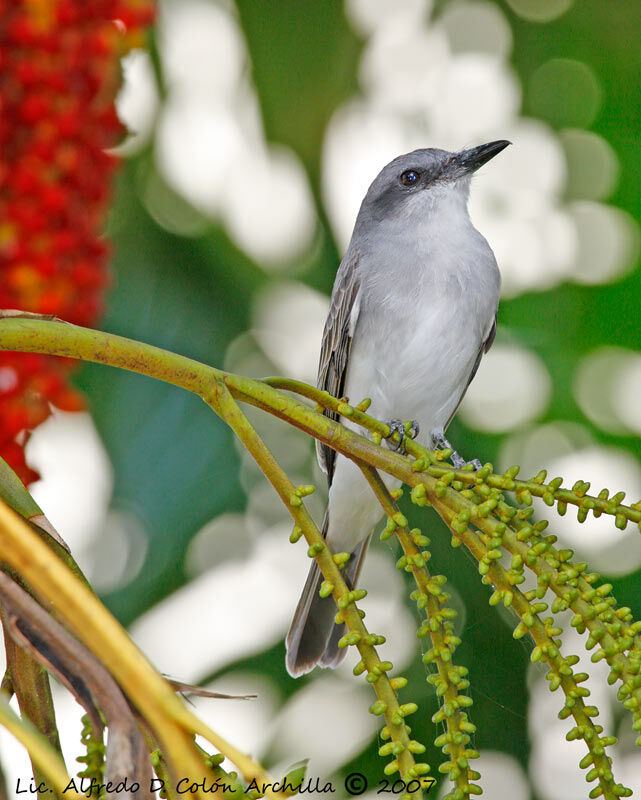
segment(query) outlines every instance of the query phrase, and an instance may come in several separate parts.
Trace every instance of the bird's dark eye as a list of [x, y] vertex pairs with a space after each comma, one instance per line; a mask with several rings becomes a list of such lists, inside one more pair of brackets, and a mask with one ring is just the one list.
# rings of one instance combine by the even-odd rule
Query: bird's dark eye
[[419, 173], [414, 170], [409, 170], [402, 173], [400, 177], [401, 183], [406, 186], [412, 186], [416, 184], [419, 178]]

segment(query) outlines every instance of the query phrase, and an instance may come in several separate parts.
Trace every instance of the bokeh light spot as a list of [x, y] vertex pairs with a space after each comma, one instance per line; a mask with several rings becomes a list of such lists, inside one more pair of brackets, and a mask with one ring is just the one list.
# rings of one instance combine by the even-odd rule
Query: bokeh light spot
[[578, 245], [572, 277], [579, 283], [588, 284], [606, 283], [624, 275], [635, 267], [639, 254], [640, 241], [638, 225], [627, 212], [614, 207], [588, 201], [579, 201], [571, 205], [570, 209], [578, 234]]
[[[194, 713], [220, 735], [247, 753], [252, 753], [255, 757], [262, 758], [267, 747], [273, 730], [273, 721], [279, 710], [280, 702], [279, 694], [271, 680], [254, 672], [234, 671], [206, 684], [205, 689], [226, 694], [256, 694], [255, 698], [248, 700], [213, 699], [205, 697], [189, 696], [189, 700], [193, 705]], [[231, 762], [227, 761], [222, 764], [225, 769], [233, 769]], [[201, 742], [201, 746], [207, 748], [206, 742]]]
[[551, 387], [550, 378], [544, 365], [536, 355], [524, 348], [496, 344], [490, 352], [484, 356], [478, 372], [468, 390], [460, 410], [461, 417], [468, 424], [480, 430], [499, 432], [513, 429], [539, 416], [545, 409], [549, 401]]
[[[376, 718], [362, 712], [362, 708], [371, 702], [370, 694], [364, 686], [343, 683], [337, 676], [324, 674], [300, 689], [287, 703], [276, 721], [272, 745], [274, 758], [284, 758], [295, 752], [311, 754], [308, 774], [321, 776], [329, 774], [358, 754], [377, 729]], [[336, 725], [336, 719], [340, 719], [340, 725]]]
[[556, 58], [548, 61], [538, 68], [531, 77], [529, 91], [527, 97], [529, 110], [536, 116], [547, 121], [556, 127], [574, 127], [581, 128], [590, 126], [595, 119], [600, 108], [602, 99], [602, 92], [596, 76], [586, 63], [570, 59]]
[[626, 364], [616, 377], [612, 391], [612, 395], [614, 407], [622, 422], [631, 430], [637, 434], [641, 435], [641, 355], [633, 353]]
[[346, 12], [353, 26], [363, 35], [368, 36], [378, 29], [384, 28], [400, 19], [419, 24], [427, 18], [432, 6], [432, 0], [346, 0]]
[[209, 522], [199, 530], [188, 546], [185, 558], [185, 568], [190, 577], [195, 577], [228, 561], [247, 558], [252, 548], [252, 541], [248, 533], [244, 514], [236, 513], [224, 513]]
[[122, 145], [115, 149], [119, 154], [128, 156], [138, 151], [147, 141], [152, 131], [158, 109], [159, 97], [150, 57], [146, 51], [133, 50], [122, 59], [123, 83], [115, 102], [118, 115], [128, 130], [129, 136]]
[[[573, 384], [573, 394], [580, 408], [589, 419], [605, 431], [617, 434], [627, 433], [629, 428], [637, 431], [636, 424], [641, 423], [639, 395], [632, 395], [632, 405], [627, 397], [631, 388], [634, 392], [636, 377], [641, 369], [641, 357], [638, 353], [622, 348], [607, 348], [596, 349], [582, 358], [576, 368]], [[630, 380], [625, 382], [629, 374]]]
[[517, 15], [524, 19], [534, 22], [549, 22], [559, 17], [568, 11], [573, 4], [574, 0], [507, 0], [508, 4]]
[[[284, 266], [312, 243], [316, 217], [313, 201], [304, 169], [293, 152], [280, 145], [270, 145], [265, 142], [259, 101], [249, 80], [248, 59], [244, 38], [232, 7], [200, 0], [166, 4], [162, 18], [159, 47], [168, 93], [156, 131], [155, 156], [159, 171], [170, 187], [203, 214], [222, 221], [237, 245], [264, 267]], [[165, 202], [147, 198], [147, 203], [160, 223], [171, 229]], [[193, 225], [198, 233], [198, 220], [179, 212], [178, 228], [185, 223], [189, 236]]]
[[300, 588], [290, 577], [295, 573], [296, 554], [288, 539], [291, 527], [289, 523], [271, 530], [264, 530], [248, 558], [224, 563], [195, 578], [163, 600], [157, 603], [134, 622], [129, 633], [159, 670], [187, 682], [194, 682], [235, 660], [269, 648], [282, 639]]
[[498, 7], [487, 2], [459, 2], [448, 5], [438, 19], [438, 26], [445, 31], [453, 53], [480, 52], [489, 54], [496, 58], [504, 58], [510, 55], [512, 47], [512, 34], [510, 26], [504, 15]]
[[226, 106], [193, 102], [181, 95], [166, 101], [156, 134], [156, 161], [163, 176], [171, 187], [181, 194], [199, 210], [212, 216], [220, 212], [222, 186], [227, 177], [230, 163], [236, 160], [241, 147], [242, 135], [236, 120]]
[[325, 296], [301, 284], [292, 282], [283, 282], [270, 286], [255, 299], [253, 314], [253, 327], [256, 338], [268, 356], [284, 374], [310, 382], [315, 382], [323, 328], [328, 309], [328, 301]]
[[[481, 777], [477, 782], [483, 790], [483, 797], [489, 800], [497, 800], [506, 796], [506, 790], [509, 786], [509, 800], [530, 800], [531, 794], [526, 773], [514, 757], [502, 752], [492, 750], [480, 749], [479, 754], [479, 759], [474, 762], [474, 769], [481, 773]], [[443, 800], [451, 791], [452, 785], [447, 781], [443, 781], [439, 793], [439, 800]]]
[[605, 139], [592, 132], [578, 129], [569, 129], [561, 132], [560, 137], [565, 153], [568, 172], [566, 194], [570, 200], [604, 200], [615, 190], [618, 175], [618, 161], [615, 152]]
[[[512, 71], [494, 57], [484, 53], [465, 53], [455, 57], [447, 70], [440, 77], [440, 92], [437, 100], [429, 111], [429, 118], [437, 137], [456, 148], [483, 141], [489, 131], [502, 131], [508, 126], [518, 111], [521, 99], [520, 85]], [[450, 131], [456, 131], [456, 140], [452, 140]]]
[[105, 449], [90, 415], [86, 413], [68, 413], [56, 411], [33, 432], [26, 447], [27, 459], [40, 473], [41, 479], [32, 486], [30, 491], [51, 522], [69, 546], [81, 568], [89, 570], [92, 564], [87, 550], [103, 528], [113, 485], [112, 467]]
[[533, 476], [542, 468], [548, 469], [555, 460], [592, 444], [592, 439], [587, 428], [579, 424], [563, 421], [534, 426], [506, 437], [501, 444], [498, 461], [501, 472], [514, 465], [519, 465], [521, 469], [520, 474], [525, 477]]
[[502, 272], [502, 295], [509, 297], [529, 289], [544, 289], [555, 285], [571, 272], [576, 250], [576, 233], [574, 224], [568, 213], [558, 205], [558, 199], [565, 185], [566, 169], [563, 151], [557, 139], [546, 125], [534, 120], [520, 120], [503, 129], [500, 134], [516, 143], [479, 173], [473, 182], [470, 201], [470, 211], [473, 222], [487, 239], [495, 254]]
[[171, 91], [203, 95], [210, 99], [231, 99], [236, 91], [245, 66], [246, 52], [244, 37], [234, 16], [217, 3], [200, 0], [181, 0], [181, 2], [163, 3], [159, 29], [159, 43], [166, 81]]
[[370, 184], [384, 165], [401, 153], [425, 145], [425, 140], [421, 143], [417, 132], [412, 130], [398, 114], [387, 113], [359, 101], [350, 101], [335, 112], [327, 128], [323, 148], [323, 165], [322, 184], [325, 204], [338, 240], [340, 248], [344, 251], [347, 247], [361, 202]]
[[282, 146], [270, 146], [264, 150], [258, 143], [252, 143], [240, 151], [222, 186], [222, 216], [232, 237], [249, 256], [266, 266], [277, 266], [298, 255], [311, 243], [315, 228], [316, 217], [311, 194], [303, 167], [291, 151]]
[[198, 211], [179, 193], [170, 187], [159, 172], [155, 168], [151, 168], [139, 171], [138, 178], [140, 185], [140, 193], [141, 199], [149, 213], [158, 225], [171, 232], [181, 236], [194, 237], [202, 235], [211, 225], [211, 221], [203, 214]]
[[110, 509], [107, 514], [102, 530], [90, 545], [87, 560], [92, 563], [88, 571], [88, 578], [95, 590], [101, 593], [111, 592], [126, 586], [137, 576], [143, 566], [148, 546], [148, 532], [137, 516], [129, 511], [122, 509]]
[[407, 20], [396, 20], [394, 24], [382, 30], [368, 42], [360, 62], [359, 73], [360, 82], [377, 106], [404, 111], [415, 108], [419, 114], [421, 109], [434, 104], [440, 94], [440, 82], [443, 78], [443, 63], [449, 58], [449, 47], [446, 36], [440, 31], [418, 26]]

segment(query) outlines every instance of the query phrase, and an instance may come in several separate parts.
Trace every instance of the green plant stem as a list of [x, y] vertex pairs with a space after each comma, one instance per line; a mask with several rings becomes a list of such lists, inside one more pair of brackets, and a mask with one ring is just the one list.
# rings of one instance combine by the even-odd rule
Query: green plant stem
[[70, 324], [57, 319], [43, 318], [32, 315], [0, 317], [0, 349], [4, 350], [40, 353], [90, 361], [124, 369], [155, 378], [198, 393], [207, 389], [213, 374], [219, 371], [190, 359], [150, 345], [119, 336]]
[[482, 482], [472, 490], [473, 500], [464, 493], [441, 485], [440, 493], [450, 507], [456, 509], [461, 525], [470, 520], [486, 535], [496, 541], [536, 575], [542, 587], [550, 589], [561, 600], [558, 611], [570, 608], [576, 613], [572, 623], [581, 632], [588, 630], [590, 634], [585, 645], [590, 651], [598, 642], [600, 646], [593, 656], [593, 660], [605, 659], [611, 669], [609, 682], [622, 681], [618, 699], [634, 714], [634, 729], [641, 732], [641, 622], [632, 622], [629, 609], [614, 609], [614, 599], [607, 596], [611, 587], [595, 589], [583, 574], [586, 564], [576, 565], [570, 561], [571, 551], [560, 551], [554, 547], [554, 537], [541, 537], [527, 521], [520, 519], [516, 511], [495, 498], [497, 513], [505, 515], [505, 519], [498, 519], [492, 514], [480, 509], [478, 502], [484, 503], [488, 498], [481, 494]]
[[[564, 503], [595, 512], [595, 516], [604, 513], [618, 518], [617, 524], [621, 529], [626, 528], [622, 521], [631, 521], [641, 525], [641, 502], [628, 506], [621, 502], [622, 494], [611, 498], [587, 495], [588, 484], [579, 481], [572, 490], [560, 487], [560, 478], [544, 484], [545, 472], [541, 472], [536, 480], [518, 480], [510, 476], [490, 473], [484, 480], [488, 486], [521, 495], [526, 493], [544, 499], [547, 505]], [[326, 392], [296, 380], [273, 376], [264, 380], [270, 386], [295, 393], [312, 400], [323, 408], [348, 416], [351, 421], [380, 436], [387, 436], [390, 431], [389, 426], [344, 401], [334, 398]], [[443, 453], [430, 451], [410, 439], [405, 441], [407, 453], [418, 458], [424, 458], [430, 465], [427, 472], [437, 478], [451, 474], [453, 478], [467, 485], [475, 483], [475, 474], [467, 470], [457, 470], [448, 464], [439, 464], [443, 459]]]
[[26, 519], [42, 515], [42, 511], [15, 473], [9, 466], [4, 459], [0, 458], [0, 498], [17, 512]]
[[79, 359], [121, 368], [157, 379], [191, 391], [205, 399], [214, 381], [222, 378], [234, 398], [263, 409], [295, 426], [348, 456], [354, 455], [378, 468], [388, 471], [397, 467], [407, 470], [408, 460], [396, 453], [381, 448], [300, 402], [274, 389], [265, 382], [230, 374], [162, 349], [115, 335], [76, 326], [56, 320], [27, 316], [0, 317], [0, 350], [42, 353]]
[[[578, 506], [580, 521], [590, 512], [611, 514], [620, 528], [628, 521], [641, 522], [641, 504], [622, 505], [622, 492], [610, 498], [605, 490], [597, 498], [587, 495], [588, 484], [579, 482], [570, 490], [562, 488], [560, 478], [544, 484], [544, 472], [531, 481], [516, 481], [513, 469], [502, 475], [493, 475], [490, 464], [475, 474], [441, 464], [450, 452], [432, 452], [412, 441], [406, 441], [407, 452], [414, 460], [380, 446], [381, 437], [389, 435], [389, 427], [347, 403], [306, 385], [280, 378], [257, 381], [229, 374], [159, 349], [108, 334], [79, 328], [57, 321], [14, 315], [0, 319], [0, 348], [79, 358], [120, 367], [154, 377], [197, 393], [221, 413], [221, 396], [229, 414], [233, 410], [222, 387], [234, 398], [264, 410], [284, 420], [350, 458], [386, 472], [412, 487], [412, 498], [432, 505], [454, 531], [454, 544], [463, 544], [478, 560], [484, 575], [497, 579], [504, 597], [517, 602], [524, 620], [529, 618], [530, 601], [512, 586], [524, 576], [507, 572], [495, 562], [504, 547], [523, 561], [524, 548], [519, 543], [524, 528], [502, 521], [493, 492], [509, 491], [515, 493], [517, 501], [530, 504], [533, 496], [540, 496], [548, 505], [556, 504], [562, 514], [569, 503]], [[611, 621], [609, 603], [602, 600], [578, 568], [558, 569], [567, 559], [551, 547], [550, 537], [538, 538], [535, 547], [525, 547], [526, 562], [582, 619], [577, 626], [591, 631], [587, 642], [603, 640], [598, 654], [609, 660], [614, 677], [624, 680], [620, 695], [635, 714], [635, 726], [640, 725], [641, 653], [638, 623], [631, 624], [628, 612]], [[331, 556], [316, 527], [304, 520], [302, 529], [326, 577], [336, 572]], [[326, 408], [372, 432], [371, 440], [319, 413]], [[535, 625], [538, 618], [533, 621], [540, 648], [553, 662], [555, 643]], [[278, 468], [268, 451], [259, 453], [272, 484]], [[600, 753], [589, 754], [601, 766], [595, 768], [604, 787], [610, 781]], [[318, 403], [317, 410], [279, 391], [275, 387], [298, 393]], [[354, 634], [359, 632], [356, 619], [350, 620], [356, 608], [349, 608], [345, 619]], [[291, 485], [282, 484], [279, 493], [286, 503]], [[587, 721], [577, 721], [577, 730], [592, 733]], [[563, 674], [559, 683], [569, 692], [575, 691]], [[362, 658], [368, 671], [374, 672], [372, 659]], [[335, 597], [345, 597], [346, 587], [341, 583]], [[478, 535], [468, 527], [468, 520], [480, 530]], [[250, 435], [245, 443], [258, 447]], [[481, 539], [486, 536], [489, 548]]]
[[[551, 636], [561, 631], [542, 622], [530, 603], [510, 580], [508, 574], [491, 552], [487, 549], [478, 535], [468, 528], [465, 543], [478, 562], [487, 564], [486, 577], [499, 591], [511, 593], [511, 606], [520, 618], [522, 627], [516, 631], [529, 633], [538, 649], [537, 656], [548, 663], [550, 670], [550, 686], [552, 690], [560, 686], [566, 697], [566, 703], [562, 712], [563, 717], [572, 715], [576, 723], [571, 738], [583, 738], [589, 750], [589, 760], [583, 759], [582, 765], [594, 765], [587, 777], [591, 780], [599, 779], [600, 795], [590, 793], [591, 798], [602, 795], [607, 800], [615, 800], [630, 793], [626, 788], [614, 783], [610, 760], [605, 753], [605, 746], [613, 743], [613, 737], [598, 737], [603, 728], [597, 729], [590, 718], [598, 713], [596, 707], [586, 707], [582, 697], [589, 695], [589, 691], [578, 686], [572, 671], [570, 662], [560, 654], [560, 642]], [[441, 500], [437, 499], [434, 504], [437, 511], [450, 525], [456, 522], [457, 514]]]
[[[17, 699], [22, 717], [30, 722], [38, 732], [45, 737], [53, 751], [57, 753], [64, 768], [64, 762], [59, 737], [49, 678], [45, 669], [25, 650], [17, 645], [7, 631], [4, 616], [2, 620], [7, 665], [11, 678], [12, 687]], [[33, 774], [37, 785], [46, 782], [46, 775], [42, 773], [38, 761], [32, 757]], [[57, 800], [59, 796], [55, 789], [49, 787], [37, 795], [39, 799]]]
[[[504, 476], [489, 475], [482, 479], [468, 471], [457, 471], [438, 463], [441, 453], [434, 454], [413, 441], [406, 441], [407, 452], [418, 460], [413, 463], [407, 458], [381, 447], [277, 390], [273, 386], [304, 395], [326, 408], [342, 414], [380, 437], [390, 433], [387, 425], [322, 391], [290, 379], [272, 378], [262, 382], [225, 373], [187, 358], [141, 343], [103, 332], [94, 331], [58, 321], [25, 316], [0, 319], [0, 348], [44, 353], [78, 358], [123, 368], [180, 386], [205, 397], [214, 380], [222, 378], [234, 397], [264, 410], [292, 424], [349, 457], [353, 457], [391, 474], [414, 488], [421, 482], [425, 487], [428, 500], [434, 496], [438, 482], [447, 476], [450, 483], [456, 479], [464, 486], [475, 485], [488, 479], [495, 484], [499, 480], [502, 489], [516, 491], [517, 485]], [[627, 664], [619, 654], [608, 655], [624, 682], [626, 692], [632, 693], [636, 709], [641, 708], [641, 696], [636, 663]], [[605, 513], [623, 514], [636, 521], [641, 515], [641, 511], [618, 504], [612, 510], [604, 500], [583, 495], [581, 486], [577, 491], [562, 495], [568, 502], [594, 500], [598, 509]], [[474, 504], [464, 503], [459, 491], [448, 495], [448, 499], [459, 504], [458, 510], [470, 510]], [[544, 495], [553, 485], [519, 481], [519, 486], [532, 483], [531, 489]], [[608, 638], [606, 654], [612, 654], [612, 642]], [[570, 491], [556, 488], [557, 493]]]
[[361, 469], [388, 518], [395, 524], [394, 532], [398, 538], [408, 563], [406, 568], [411, 572], [420, 594], [419, 603], [424, 606], [427, 618], [428, 634], [431, 640], [434, 655], [433, 662], [436, 666], [440, 680], [440, 693], [445, 708], [444, 719], [447, 740], [443, 749], [450, 757], [449, 762], [443, 766], [447, 769], [450, 779], [466, 798], [470, 793], [471, 770], [468, 765], [468, 758], [477, 756], [477, 752], [466, 749], [470, 739], [469, 734], [475, 728], [469, 723], [463, 703], [470, 699], [461, 700], [458, 689], [468, 685], [456, 672], [451, 657], [456, 645], [443, 624], [441, 609], [438, 598], [441, 592], [440, 586], [433, 582], [425, 562], [425, 554], [419, 550], [407, 525], [403, 524], [399, 510], [387, 487], [375, 469], [361, 463]]
[[[529, 527], [525, 522], [516, 520], [503, 534], [503, 546], [509, 553], [525, 562], [530, 570], [562, 601], [559, 610], [571, 609], [575, 614], [572, 623], [580, 632], [587, 630], [590, 635], [586, 642], [587, 649], [591, 651], [597, 643], [599, 647], [593, 656], [594, 661], [604, 659], [611, 668], [609, 682], [621, 681], [623, 692], [619, 697], [639, 721], [641, 708], [641, 650], [638, 642], [641, 623], [629, 624], [631, 616], [628, 609], [616, 610], [609, 601], [608, 592], [596, 589], [582, 576], [584, 565], [577, 565], [564, 558], [565, 554], [553, 547], [552, 543], [541, 541], [542, 537], [530, 538], [526, 544], [519, 539], [519, 533]], [[546, 544], [543, 556], [531, 557], [531, 547]], [[496, 521], [489, 520], [484, 528], [493, 534], [496, 529]], [[625, 650], [630, 650], [632, 654], [626, 655]], [[555, 564], [561, 565], [561, 571]], [[616, 631], [616, 637], [610, 630]]]
[[[164, 381], [204, 396], [213, 380], [222, 377], [235, 398], [259, 407], [285, 420], [347, 455], [354, 455], [377, 467], [394, 474], [394, 470], [408, 460], [396, 453], [382, 451], [369, 441], [279, 391], [275, 387], [298, 393], [372, 431], [381, 437], [390, 433], [387, 425], [327, 393], [297, 381], [283, 378], [270, 378], [260, 381], [233, 375], [159, 348], [112, 334], [72, 325], [58, 320], [26, 315], [0, 318], [0, 349], [42, 353], [96, 362], [129, 370]], [[489, 484], [507, 491], [527, 491], [543, 498], [552, 495], [554, 499], [584, 507], [593, 503], [596, 512], [622, 516], [628, 520], [641, 523], [641, 507], [630, 506], [587, 495], [581, 488], [570, 490], [534, 481], [511, 481], [500, 475], [490, 475]], [[443, 457], [442, 453], [434, 453], [408, 439], [406, 443], [407, 452], [418, 458], [425, 458], [437, 477], [452, 471], [455, 479], [470, 483], [474, 481], [474, 474], [437, 464]], [[375, 464], [370, 460], [377, 448], [380, 452]]]
[[[408, 783], [419, 775], [410, 747], [410, 741], [404, 721], [404, 710], [399, 704], [394, 690], [386, 673], [386, 666], [380, 659], [373, 644], [367, 643], [371, 637], [364, 624], [358, 609], [327, 544], [296, 492], [296, 488], [287, 476], [233, 399], [223, 380], [219, 380], [214, 383], [205, 399], [231, 428], [252, 456], [280, 497], [310, 547], [310, 554], [314, 556], [325, 578], [333, 587], [332, 594], [340, 610], [340, 615], [355, 639], [355, 643], [369, 676], [375, 676], [373, 686], [385, 718], [392, 741], [399, 746], [400, 752], [397, 756], [398, 768], [403, 779]], [[423, 792], [416, 792], [415, 797], [421, 797]]]
[[[560, 486], [559, 479], [546, 484], [542, 480], [520, 480], [504, 475], [491, 473], [483, 480], [488, 486], [520, 495], [528, 493], [532, 496], [541, 498], [549, 506], [561, 503], [561, 514], [565, 513], [563, 505], [573, 505], [585, 511], [592, 511], [596, 517], [604, 513], [614, 517], [618, 528], [625, 529], [627, 520], [641, 525], [641, 502], [629, 506], [607, 497], [587, 495], [588, 484], [579, 481], [572, 490]], [[434, 465], [427, 470], [435, 477], [440, 477], [452, 469], [446, 466]], [[470, 482], [470, 473], [459, 470], [453, 470], [455, 479], [465, 482]], [[540, 475], [545, 476], [544, 470]]]

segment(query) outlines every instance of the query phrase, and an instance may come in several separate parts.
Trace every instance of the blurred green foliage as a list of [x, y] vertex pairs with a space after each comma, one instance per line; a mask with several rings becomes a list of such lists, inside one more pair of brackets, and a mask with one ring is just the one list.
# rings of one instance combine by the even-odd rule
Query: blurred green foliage
[[[184, 583], [184, 548], [202, 524], [224, 510], [243, 509], [244, 497], [238, 479], [238, 458], [229, 433], [195, 397], [144, 378], [91, 365], [83, 367], [77, 379], [89, 398], [93, 415], [115, 469], [114, 505], [133, 508], [152, 536], [146, 562], [136, 581], [104, 598], [107, 604], [125, 624]], [[150, 149], [126, 161], [119, 180], [109, 229], [116, 247], [113, 268], [115, 281], [103, 327], [222, 367], [228, 343], [248, 328], [251, 297], [271, 277], [232, 244], [222, 229], [212, 224], [196, 239], [169, 234], [150, 217], [139, 197], [143, 178], [154, 166]], [[294, 264], [285, 273], [329, 293], [339, 258], [320, 200], [319, 174], [324, 130], [333, 110], [357, 88], [358, 39], [346, 21], [341, 4], [335, 0], [320, 2], [238, 0], [237, 6], [247, 42], [267, 137], [293, 147], [307, 170], [321, 223], [319, 244], [304, 265]], [[603, 103], [591, 129], [606, 138], [618, 156], [621, 174], [611, 202], [638, 218], [641, 206], [638, 137], [641, 120], [640, 56], [637, 0], [582, 0], [562, 17], [546, 25], [525, 22], [499, 2], [513, 29], [513, 64], [524, 90], [524, 114], [542, 113], [528, 95], [536, 70], [551, 58], [572, 58], [590, 65], [603, 89]], [[639, 349], [641, 289], [638, 268], [623, 279], [603, 286], [566, 285], [504, 301], [499, 311], [500, 336], [524, 343], [542, 358], [553, 380], [553, 395], [545, 420], [579, 420], [598, 442], [616, 444], [641, 458], [639, 439], [611, 435], [598, 428], [578, 409], [571, 390], [572, 373], [580, 355], [602, 344]], [[451, 577], [468, 611], [457, 661], [471, 669], [472, 719], [479, 727], [473, 746], [510, 752], [526, 767], [528, 754], [525, 671], [529, 648], [512, 640], [510, 629], [487, 603], [488, 589], [480, 585], [474, 564], [459, 550], [451, 550], [443, 524], [431, 514], [429, 527], [435, 570]], [[225, 669], [261, 671], [287, 696], [310, 680], [293, 681], [284, 671], [284, 644]], [[427, 713], [415, 716], [413, 736], [427, 744], [435, 739], [429, 717], [438, 706], [419, 658], [408, 674], [414, 699]], [[454, 421], [450, 438], [486, 462], [495, 460], [502, 437], [473, 431]], [[612, 580], [619, 602], [641, 616], [641, 572]], [[374, 781], [381, 777], [375, 742], [352, 764]], [[555, 108], [545, 121], [557, 128], [566, 118]], [[428, 749], [427, 760], [437, 764], [441, 754]], [[449, 3], [441, 0], [434, 11], [437, 16]], [[415, 509], [404, 510], [416, 525]], [[562, 100], [572, 106], [571, 93]]]

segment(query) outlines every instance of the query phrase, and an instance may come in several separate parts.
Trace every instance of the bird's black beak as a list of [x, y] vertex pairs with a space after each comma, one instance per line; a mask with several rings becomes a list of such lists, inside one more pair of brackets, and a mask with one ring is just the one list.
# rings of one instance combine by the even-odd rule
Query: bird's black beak
[[454, 160], [458, 167], [468, 174], [473, 173], [512, 143], [506, 140], [498, 140], [492, 142], [468, 149], [462, 151], [456, 155]]

